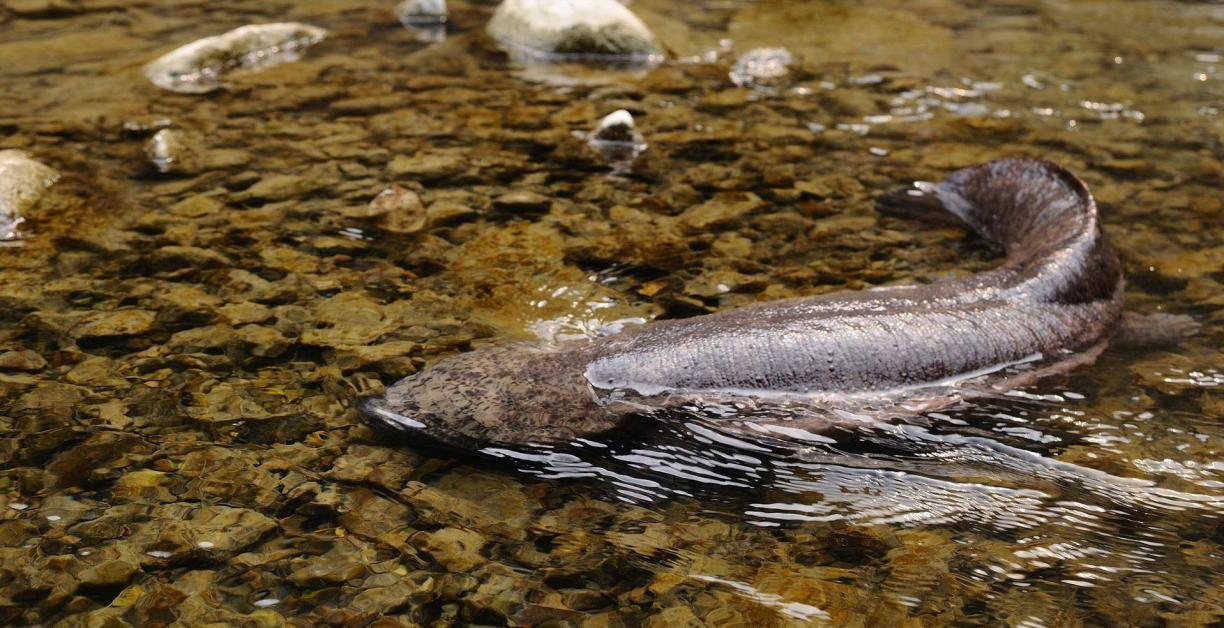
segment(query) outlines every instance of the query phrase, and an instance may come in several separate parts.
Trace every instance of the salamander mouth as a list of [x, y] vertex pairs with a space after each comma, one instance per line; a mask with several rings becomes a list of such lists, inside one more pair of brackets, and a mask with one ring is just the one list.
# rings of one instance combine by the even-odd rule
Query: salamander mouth
[[395, 411], [389, 408], [384, 397], [370, 397], [361, 402], [360, 409], [367, 422], [378, 431], [389, 432], [394, 435], [406, 435], [415, 433], [426, 428], [426, 424], [412, 418], [409, 414], [416, 414], [417, 408], [406, 408], [402, 411]]
[[481, 441], [454, 430], [436, 421], [428, 421], [426, 413], [422, 413], [416, 405], [406, 400], [401, 404], [402, 408], [392, 409], [383, 396], [375, 396], [361, 400], [359, 408], [366, 423], [379, 435], [389, 440], [417, 445], [431, 446], [446, 450], [472, 451], [481, 447]]

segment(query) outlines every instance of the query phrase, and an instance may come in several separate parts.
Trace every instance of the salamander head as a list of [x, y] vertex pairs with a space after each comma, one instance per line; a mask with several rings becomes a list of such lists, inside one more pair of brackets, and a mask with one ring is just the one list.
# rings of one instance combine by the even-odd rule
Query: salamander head
[[600, 405], [582, 374], [581, 355], [565, 344], [547, 347], [513, 345], [478, 350], [445, 358], [423, 372], [403, 380], [388, 388], [384, 396], [367, 399], [361, 408], [368, 422], [378, 431], [400, 437], [424, 436], [448, 445], [465, 449], [475, 449], [492, 444], [548, 443], [567, 442], [575, 438], [616, 428], [620, 418]]

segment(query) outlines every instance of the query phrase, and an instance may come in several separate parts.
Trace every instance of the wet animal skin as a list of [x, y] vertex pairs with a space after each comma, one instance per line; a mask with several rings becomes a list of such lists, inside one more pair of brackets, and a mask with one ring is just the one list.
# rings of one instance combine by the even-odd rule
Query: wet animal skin
[[696, 402], [716, 402], [754, 408], [774, 403], [826, 408], [934, 407], [942, 399], [981, 389], [1007, 389], [1092, 361], [1120, 323], [1123, 283], [1119, 263], [1101, 230], [1095, 203], [1084, 182], [1055, 163], [1023, 158], [994, 161], [957, 171], [938, 184], [923, 183], [881, 197], [879, 210], [918, 218], [953, 217], [1005, 251], [1006, 261], [992, 270], [937, 283], [773, 301], [695, 318], [658, 321], [603, 338], [538, 345], [507, 345], [451, 356], [387, 389], [385, 396], [365, 401], [363, 411], [373, 428], [392, 434], [418, 433], [463, 448], [532, 442], [559, 442], [616, 429], [632, 417]]

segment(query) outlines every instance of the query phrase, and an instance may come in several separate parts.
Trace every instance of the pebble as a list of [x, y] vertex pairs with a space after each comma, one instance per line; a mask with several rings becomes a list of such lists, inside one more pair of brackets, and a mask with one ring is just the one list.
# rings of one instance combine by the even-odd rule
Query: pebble
[[549, 197], [534, 192], [523, 190], [515, 190], [502, 195], [494, 199], [493, 204], [496, 209], [505, 211], [526, 212], [544, 212], [550, 208], [552, 201]]
[[654, 35], [644, 23], [627, 8], [615, 0], [506, 0], [499, 5], [487, 27], [488, 33], [506, 47], [546, 60], [582, 59], [616, 61], [653, 65], [662, 61], [663, 53]]
[[421, 230], [426, 225], [427, 217], [425, 208], [417, 193], [397, 185], [393, 185], [378, 194], [370, 203], [368, 207], [369, 215], [375, 218], [375, 223], [383, 229], [395, 233], [414, 233]]
[[196, 171], [199, 166], [199, 152], [194, 142], [184, 131], [167, 128], [158, 131], [149, 139], [145, 146], [146, 155], [160, 174], [173, 172], [188, 173]]
[[144, 310], [119, 310], [110, 312], [95, 312], [69, 331], [70, 335], [74, 338], [79, 339], [102, 338], [142, 334], [152, 329], [155, 318], [155, 313]]
[[0, 370], [9, 370], [37, 372], [47, 367], [47, 363], [37, 352], [30, 350], [20, 350], [18, 351], [6, 351], [0, 352]]
[[730, 80], [738, 87], [746, 87], [763, 90], [773, 90], [784, 84], [790, 73], [790, 67], [794, 60], [792, 54], [785, 48], [776, 47], [752, 49], [738, 58], [729, 73]]
[[25, 219], [20, 215], [38, 200], [44, 191], [58, 180], [59, 174], [53, 169], [33, 159], [25, 152], [18, 150], [0, 150], [0, 242], [18, 239], [20, 235], [18, 227]]
[[405, 29], [413, 33], [418, 41], [427, 42], [439, 42], [446, 38], [446, 24], [448, 20], [448, 8], [445, 0], [404, 0], [395, 9], [396, 16]]
[[632, 161], [647, 148], [647, 144], [636, 128], [634, 119], [628, 111], [620, 109], [602, 118], [595, 129], [587, 137], [587, 144], [605, 159], [616, 162]]
[[235, 69], [253, 70], [298, 60], [305, 49], [323, 40], [327, 34], [326, 30], [301, 23], [288, 22], [246, 25], [220, 35], [201, 39], [176, 49], [158, 58], [143, 69], [146, 77], [158, 87], [180, 93], [198, 94], [213, 91], [221, 86], [220, 78], [226, 73]]
[[448, 21], [448, 8], [445, 0], [404, 0], [395, 8], [395, 13], [400, 22], [406, 26], [429, 24], [441, 24]]

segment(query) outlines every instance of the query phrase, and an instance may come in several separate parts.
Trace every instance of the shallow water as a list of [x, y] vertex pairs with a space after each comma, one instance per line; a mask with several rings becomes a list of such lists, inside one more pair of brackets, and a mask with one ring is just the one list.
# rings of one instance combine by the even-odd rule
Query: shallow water
[[[1207, 625], [1224, 619], [1224, 464], [1221, 460], [1224, 372], [1224, 203], [1221, 199], [1224, 6], [1186, 3], [948, 3], [633, 2], [678, 60], [640, 73], [516, 66], [480, 34], [492, 7], [454, 2], [446, 40], [426, 43], [396, 22], [393, 2], [114, 3], [103, 0], [6, 0], [0, 4], [0, 149], [21, 148], [63, 175], [25, 220], [20, 246], [0, 247], [0, 622], [8, 624], [242, 624], [859, 625]], [[642, 424], [636, 433], [549, 448], [491, 449], [472, 457], [382, 442], [360, 422], [355, 401], [445, 355], [503, 341], [604, 333], [651, 318], [689, 316], [768, 299], [917, 281], [990, 267], [994, 254], [965, 232], [875, 216], [874, 195], [978, 162], [1019, 153], [1057, 160], [1090, 182], [1128, 275], [1128, 309], [1192, 314], [1203, 331], [1175, 347], [1108, 350], [1095, 365], [1023, 392], [824, 434], [764, 432], [746, 439], [699, 420]], [[225, 89], [205, 96], [163, 92], [146, 81], [140, 67], [168, 49], [248, 23], [289, 20], [326, 27], [331, 35], [294, 63], [227, 77]], [[650, 148], [629, 168], [607, 165], [578, 137], [619, 107], [632, 111]], [[786, 46], [797, 58], [789, 82], [768, 90], [737, 89], [727, 77], [737, 54], [759, 46]], [[361, 218], [361, 208], [393, 182], [420, 194], [430, 222], [418, 233], [398, 233]], [[177, 172], [159, 173], [143, 146], [163, 125], [185, 132], [193, 155]]]

